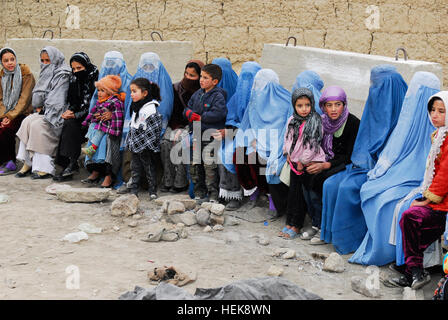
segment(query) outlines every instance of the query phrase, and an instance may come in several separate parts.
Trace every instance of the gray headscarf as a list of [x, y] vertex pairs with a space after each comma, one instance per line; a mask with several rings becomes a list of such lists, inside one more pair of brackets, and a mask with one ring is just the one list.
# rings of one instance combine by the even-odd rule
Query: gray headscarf
[[[50, 64], [40, 64], [41, 71], [40, 72], [39, 78], [33, 90], [32, 104], [34, 108], [44, 108], [45, 116], [46, 120], [56, 127], [62, 125], [61, 115], [67, 107], [67, 94], [69, 81], [69, 77], [71, 73], [71, 69], [65, 62], [65, 58], [62, 52], [56, 48], [51, 46], [46, 46], [40, 51], [47, 53], [50, 59]], [[52, 92], [50, 96], [50, 91]]]
[[[294, 112], [293, 117], [290, 122], [288, 127], [288, 131], [293, 129], [293, 140], [290, 151], [291, 152], [293, 151], [297, 142], [299, 135], [299, 129], [301, 124], [306, 121], [303, 131], [303, 145], [305, 146], [308, 144], [312, 149], [317, 150], [321, 143], [323, 137], [322, 132], [322, 123], [320, 115], [316, 112], [315, 107], [314, 95], [312, 91], [306, 88], [298, 88], [293, 91], [292, 97], [292, 103]], [[304, 96], [310, 100], [311, 106], [311, 112], [305, 117], [300, 116], [296, 111], [295, 106], [297, 99]]]
[[[15, 68], [13, 71], [9, 71], [3, 66], [4, 71], [4, 75], [1, 80], [1, 84], [3, 93], [3, 103], [6, 108], [6, 113], [13, 109], [16, 105], [20, 97], [21, 92], [22, 88], [22, 76], [21, 69], [19, 63], [17, 63]], [[5, 47], [0, 50], [0, 56], [1, 58], [6, 51], [11, 51], [13, 55], [17, 58], [15, 51], [11, 48]]]

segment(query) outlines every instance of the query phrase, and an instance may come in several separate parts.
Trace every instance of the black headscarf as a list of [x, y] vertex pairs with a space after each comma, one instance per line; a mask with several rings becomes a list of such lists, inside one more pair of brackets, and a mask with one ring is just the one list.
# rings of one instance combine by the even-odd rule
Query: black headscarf
[[[293, 151], [297, 142], [299, 136], [300, 130], [300, 126], [305, 120], [306, 122], [303, 131], [303, 145], [305, 146], [308, 144], [312, 149], [317, 150], [321, 143], [322, 139], [322, 123], [320, 115], [316, 112], [315, 107], [314, 95], [313, 95], [312, 91], [306, 88], [299, 88], [293, 91], [292, 98], [292, 103], [294, 112], [293, 117], [290, 122], [288, 127], [288, 131], [293, 129], [293, 140], [290, 151], [291, 152]], [[301, 97], [306, 97], [310, 100], [311, 108], [311, 112], [305, 117], [300, 116], [296, 111], [295, 107], [296, 101]]]
[[95, 81], [97, 81], [99, 72], [96, 66], [92, 64], [88, 55], [83, 52], [76, 52], [70, 59], [70, 66], [73, 61], [78, 62], [86, 68], [85, 70], [77, 72], [72, 72], [72, 77], [71, 75], [68, 95], [69, 109], [76, 113], [81, 112], [82, 116], [89, 108], [91, 98], [95, 90]]

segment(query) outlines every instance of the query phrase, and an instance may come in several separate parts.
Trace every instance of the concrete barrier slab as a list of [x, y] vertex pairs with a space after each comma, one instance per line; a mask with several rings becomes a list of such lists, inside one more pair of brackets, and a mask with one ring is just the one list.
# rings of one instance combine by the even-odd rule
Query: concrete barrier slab
[[442, 65], [437, 63], [423, 61], [411, 60], [404, 61], [402, 52], [398, 61], [395, 60], [395, 52], [393, 57], [389, 57], [356, 53], [300, 46], [289, 46], [278, 44], [265, 44], [263, 49], [261, 61], [260, 62], [263, 67], [272, 69], [278, 73], [281, 84], [290, 91], [297, 75], [306, 70], [312, 70], [319, 74], [324, 82], [324, 88], [331, 85], [337, 85], [342, 87], [346, 91], [348, 98], [348, 104], [351, 112], [360, 118], [368, 95], [370, 83], [370, 72], [372, 67], [381, 64], [390, 64], [396, 66], [397, 70], [408, 84], [416, 71], [426, 71], [434, 73], [443, 83]]
[[172, 79], [173, 83], [182, 79], [186, 62], [192, 59], [193, 51], [193, 46], [192, 42], [186, 41], [137, 41], [115, 40], [75, 39], [47, 39], [27, 38], [17, 39], [7, 39], [6, 46], [13, 48], [17, 52], [19, 62], [29, 65], [34, 75], [38, 76], [40, 69], [39, 55], [42, 48], [48, 45], [54, 46], [64, 53], [67, 64], [72, 54], [79, 51], [85, 52], [90, 58], [93, 64], [100, 68], [105, 53], [114, 50], [122, 53], [126, 62], [129, 71], [132, 75], [135, 74], [141, 55], [146, 52], [153, 52], [157, 53]]

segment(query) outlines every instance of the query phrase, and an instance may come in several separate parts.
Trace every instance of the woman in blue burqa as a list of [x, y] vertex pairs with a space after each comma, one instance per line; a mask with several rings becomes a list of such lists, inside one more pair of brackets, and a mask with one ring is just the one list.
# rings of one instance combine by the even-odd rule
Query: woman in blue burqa
[[367, 100], [364, 109], [351, 158], [352, 163], [346, 166], [345, 170], [334, 175], [325, 181], [323, 189], [323, 202], [321, 228], [321, 240], [332, 244], [339, 254], [346, 254], [354, 251], [358, 248], [367, 232], [367, 228], [361, 206], [360, 192], [361, 186], [367, 181], [367, 172], [373, 169], [381, 152], [384, 148], [389, 137], [396, 125], [407, 89], [407, 84], [393, 65], [380, 65], [372, 68], [370, 77], [371, 83]]
[[374, 168], [367, 173], [367, 181], [362, 185], [360, 193], [362, 210], [368, 230], [361, 244], [349, 261], [353, 263], [381, 266], [395, 261], [395, 246], [389, 244], [389, 238], [395, 206], [404, 197], [412, 190], [420, 185], [424, 173], [426, 158], [431, 146], [430, 134], [435, 130], [429, 119], [427, 109], [427, 101], [434, 94], [440, 91], [440, 81], [434, 74], [427, 72], [416, 72], [411, 81], [403, 103], [399, 119], [384, 148]]
[[[153, 52], [148, 52], [141, 55], [140, 61], [136, 72], [132, 79], [141, 78], [145, 78], [159, 86], [161, 99], [160, 106], [156, 109], [162, 116], [162, 131], [161, 135], [163, 136], [165, 132], [172, 113], [174, 96], [171, 78], [157, 54]], [[126, 116], [129, 116], [129, 107], [132, 101], [130, 94], [130, 89], [128, 86], [126, 95], [125, 106]]]
[[[247, 209], [255, 205], [260, 195], [269, 194], [269, 184], [280, 184], [280, 172], [286, 160], [282, 150], [287, 121], [292, 114], [293, 110], [291, 106], [291, 93], [281, 85], [277, 74], [272, 69], [261, 69], [256, 75], [253, 84], [249, 103], [235, 138], [236, 148], [234, 163], [239, 182], [245, 190], [255, 190], [250, 197]], [[271, 208], [272, 203], [270, 198]]]
[[[420, 198], [425, 190], [423, 183], [428, 154], [430, 153], [431, 147], [431, 135], [436, 129], [432, 124], [431, 119], [428, 114], [427, 104], [431, 97], [427, 97], [426, 101], [422, 102], [427, 120], [419, 124], [423, 127], [429, 127], [426, 132], [426, 136], [422, 138], [423, 140], [415, 151], [415, 163], [409, 164], [409, 170], [413, 170], [416, 177], [407, 190], [407, 194], [397, 203], [394, 209], [390, 230], [390, 234], [388, 239], [390, 245], [394, 246], [395, 252], [395, 259], [394, 268], [398, 271], [404, 271], [405, 262], [402, 233], [399, 223], [401, 219], [403, 212], [410, 208], [411, 204], [416, 198]], [[440, 258], [442, 254], [440, 244], [437, 240], [424, 251], [423, 262], [424, 269], [441, 263]], [[447, 227], [445, 231], [444, 240], [445, 244], [448, 244], [448, 217], [447, 220]], [[412, 174], [406, 171], [406, 175]], [[429, 125], [426, 121], [430, 122]]]
[[[121, 169], [123, 145], [123, 139], [121, 139], [127, 135], [123, 132], [122, 137], [115, 137], [111, 135], [105, 135], [101, 141], [95, 154], [91, 159], [86, 156], [85, 161], [86, 168], [91, 174], [88, 178], [83, 180], [85, 183], [98, 182], [97, 173], [104, 176], [112, 175], [117, 182], [117, 186], [121, 185], [122, 174]], [[125, 92], [130, 85], [132, 76], [127, 69], [126, 63], [121, 53], [117, 51], [110, 51], [105, 53], [98, 77], [99, 80], [108, 75], [119, 75], [122, 81], [121, 92]], [[90, 110], [94, 107], [99, 96], [96, 88], [90, 104]], [[124, 124], [129, 123], [130, 118], [126, 116]]]
[[226, 122], [226, 130], [220, 130], [220, 135], [216, 137], [223, 139], [222, 147], [219, 151], [219, 157], [222, 163], [218, 165], [220, 179], [219, 186], [220, 187], [219, 196], [227, 202], [226, 206], [226, 210], [236, 210], [240, 207], [243, 196], [243, 192], [237, 176], [233, 162], [233, 156], [235, 152], [235, 148], [234, 137], [235, 131], [239, 128], [248, 104], [252, 87], [256, 73], [261, 70], [261, 66], [256, 62], [250, 61], [243, 64], [238, 80], [235, 93], [227, 104], [228, 110]]
[[315, 109], [321, 116], [323, 113], [319, 105], [319, 100], [322, 94], [321, 92], [324, 86], [324, 83], [320, 76], [315, 72], [311, 70], [305, 70], [298, 75], [292, 87], [291, 93], [296, 89], [301, 88], [306, 88], [312, 91], [313, 93], [315, 104]]
[[235, 92], [237, 86], [238, 78], [237, 73], [233, 70], [232, 65], [229, 59], [221, 57], [222, 58], [216, 58], [212, 60], [212, 64], [215, 64], [221, 67], [222, 71], [222, 78], [217, 86], [223, 88], [227, 93], [226, 102], [229, 102]]

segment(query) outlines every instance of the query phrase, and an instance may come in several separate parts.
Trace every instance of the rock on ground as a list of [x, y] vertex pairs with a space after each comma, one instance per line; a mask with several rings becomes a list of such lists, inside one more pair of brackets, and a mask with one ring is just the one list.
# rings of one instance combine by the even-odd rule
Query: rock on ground
[[167, 210], [168, 215], [174, 215], [172, 214], [182, 213], [186, 211], [185, 205], [182, 202], [178, 201], [172, 201], [170, 202], [169, 202]]
[[205, 226], [209, 224], [210, 222], [210, 213], [207, 209], [201, 208], [196, 213], [196, 217], [197, 223], [201, 226]]
[[110, 190], [101, 188], [69, 188], [71, 189], [59, 190], [55, 191], [57, 196], [59, 200], [66, 202], [91, 203], [104, 201], [108, 199], [110, 195]]
[[168, 218], [172, 223], [176, 224], [181, 223], [187, 226], [191, 226], [197, 224], [197, 220], [196, 215], [192, 212], [184, 212], [186, 213], [173, 214], [169, 215]]
[[344, 272], [345, 268], [344, 260], [343, 259], [338, 253], [334, 252], [329, 255], [329, 257], [325, 260], [323, 268], [324, 271], [334, 272], [341, 273], [339, 272]]
[[368, 279], [359, 276], [355, 276], [351, 278], [351, 287], [354, 291], [359, 293], [367, 297], [374, 298], [378, 298], [381, 296], [379, 288], [370, 288], [371, 284], [369, 284]]
[[138, 197], [136, 195], [132, 194], [127, 194], [129, 195], [125, 195], [121, 196], [114, 200], [111, 206], [111, 215], [114, 216], [130, 216], [136, 213], [138, 209], [139, 201]]
[[270, 276], [277, 277], [282, 275], [284, 271], [283, 268], [276, 266], [271, 266], [267, 272], [267, 275]]

